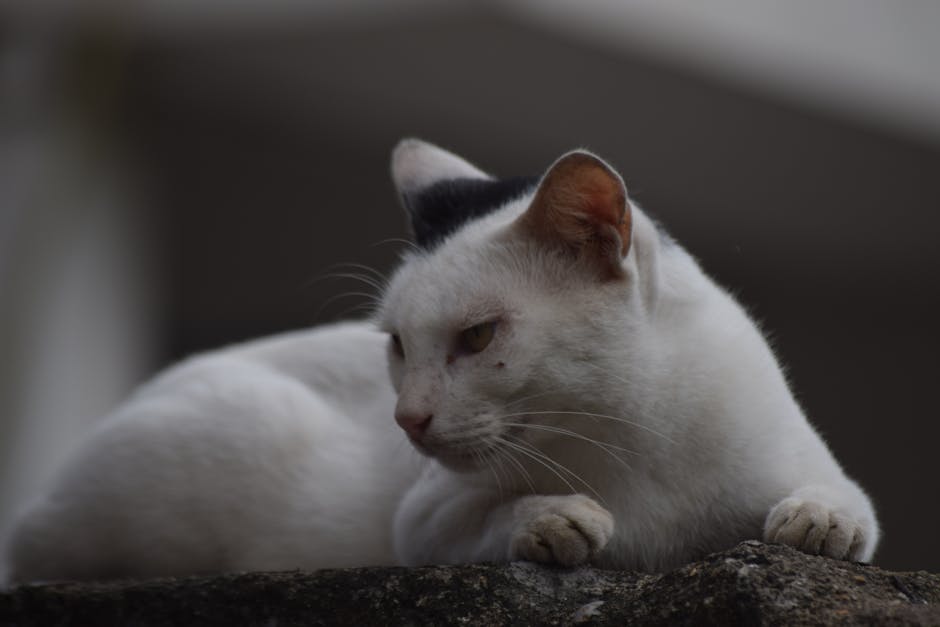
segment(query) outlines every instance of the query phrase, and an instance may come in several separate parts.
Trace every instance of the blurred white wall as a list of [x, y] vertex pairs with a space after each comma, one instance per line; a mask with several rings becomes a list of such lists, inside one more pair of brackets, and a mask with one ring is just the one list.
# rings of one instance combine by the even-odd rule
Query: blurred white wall
[[702, 74], [795, 102], [916, 136], [927, 133], [933, 141], [940, 141], [940, 74], [934, 67], [940, 56], [940, 2], [933, 0], [724, 0], [502, 0], [435, 2], [431, 0], [132, 0], [120, 3], [102, 2], [67, 3], [56, 0], [13, 0], [0, 7], [0, 16], [57, 21], [88, 18], [107, 21], [122, 28], [159, 37], [172, 37], [205, 29], [260, 27], [300, 20], [380, 22], [384, 19], [447, 13], [491, 11], [613, 49], [650, 54]]
[[152, 365], [155, 327], [152, 267], [145, 225], [140, 223], [120, 182], [127, 178], [99, 134], [89, 132], [54, 79], [62, 61], [55, 38], [27, 37], [6, 46], [0, 70], [5, 115], [0, 123], [0, 352], [0, 533], [1, 539], [17, 509], [48, 479], [89, 426], [108, 412]]
[[940, 72], [936, 71], [940, 53], [940, 1], [925, 0], [710, 0], [497, 0], [502, 9], [555, 30], [573, 34], [616, 49], [645, 52], [708, 75], [800, 104], [808, 105], [912, 135], [929, 134], [934, 142], [940, 140]]

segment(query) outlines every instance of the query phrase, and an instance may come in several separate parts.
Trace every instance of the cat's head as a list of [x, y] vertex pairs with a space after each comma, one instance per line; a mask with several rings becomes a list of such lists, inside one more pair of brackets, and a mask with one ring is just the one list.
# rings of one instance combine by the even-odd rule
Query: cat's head
[[563, 436], [559, 429], [588, 434], [609, 400], [598, 396], [628, 394], [618, 360], [636, 338], [631, 329], [642, 315], [634, 226], [639, 213], [631, 207], [622, 178], [600, 158], [584, 150], [564, 154], [539, 178], [498, 180], [445, 150], [417, 140], [403, 140], [392, 153], [392, 176], [409, 216], [416, 245], [390, 280], [379, 311], [379, 324], [389, 335], [390, 372], [399, 397], [394, 417], [418, 449], [459, 470], [478, 467], [499, 451]]

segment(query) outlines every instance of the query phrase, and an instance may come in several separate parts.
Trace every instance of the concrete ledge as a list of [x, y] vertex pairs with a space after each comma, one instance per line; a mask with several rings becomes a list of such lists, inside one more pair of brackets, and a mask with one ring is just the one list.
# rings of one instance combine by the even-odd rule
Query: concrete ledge
[[20, 586], [0, 594], [0, 625], [185, 626], [260, 625], [271, 627], [298, 625], [394, 625], [608, 624], [676, 625], [681, 624], [761, 625], [807, 624], [940, 625], [940, 575], [925, 573], [891, 573], [878, 568], [805, 555], [786, 547], [747, 542], [661, 576], [593, 569], [563, 570], [529, 564], [448, 566], [413, 568], [369, 568], [307, 572], [252, 573], [109, 583]]

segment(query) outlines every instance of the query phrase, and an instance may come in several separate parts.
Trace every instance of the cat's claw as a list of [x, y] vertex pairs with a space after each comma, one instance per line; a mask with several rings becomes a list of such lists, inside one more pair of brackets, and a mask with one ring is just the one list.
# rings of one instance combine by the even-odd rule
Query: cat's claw
[[593, 500], [583, 495], [533, 496], [521, 499], [516, 509], [516, 523], [511, 540], [510, 558], [547, 563], [555, 563], [565, 566], [576, 566], [587, 562], [605, 546], [613, 534], [614, 523], [612, 515]]
[[815, 501], [793, 496], [786, 498], [775, 506], [768, 516], [764, 533], [764, 541], [788, 545], [810, 554], [821, 555], [838, 559], [860, 561], [864, 556], [867, 540], [863, 525], [847, 513]]

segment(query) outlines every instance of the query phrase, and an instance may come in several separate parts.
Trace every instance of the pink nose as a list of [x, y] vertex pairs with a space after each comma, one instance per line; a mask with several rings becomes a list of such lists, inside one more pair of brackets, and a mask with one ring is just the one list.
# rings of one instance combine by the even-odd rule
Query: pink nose
[[433, 416], [432, 414], [405, 414], [395, 413], [395, 420], [404, 431], [413, 439], [420, 439], [428, 429]]

